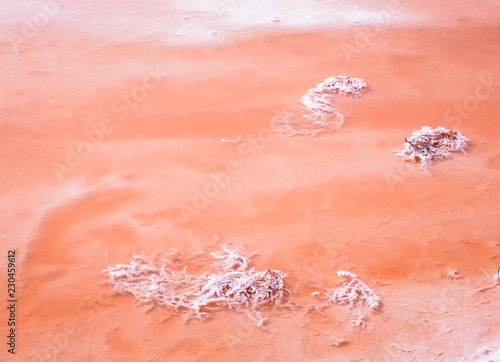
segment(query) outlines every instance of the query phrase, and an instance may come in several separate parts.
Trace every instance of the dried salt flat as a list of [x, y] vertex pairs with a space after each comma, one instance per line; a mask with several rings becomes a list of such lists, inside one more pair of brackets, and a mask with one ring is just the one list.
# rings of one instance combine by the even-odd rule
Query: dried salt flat
[[311, 89], [302, 97], [301, 101], [305, 106], [296, 111], [282, 113], [275, 118], [273, 122], [273, 127], [274, 131], [287, 134], [291, 136], [300, 136], [308, 138], [324, 132], [340, 129], [344, 121], [343, 115], [339, 113], [331, 101], [331, 96], [339, 94], [346, 96], [360, 96], [366, 92], [366, 83], [364, 80], [341, 75], [327, 78], [324, 82]]
[[232, 249], [225, 247], [222, 252], [211, 252], [210, 257], [216, 261], [209, 272], [198, 276], [187, 273], [186, 261], [195, 259], [206, 258], [208, 253], [200, 252], [189, 257], [175, 251], [166, 255], [165, 264], [159, 268], [152, 259], [141, 256], [134, 256], [134, 260], [128, 264], [120, 264], [109, 267], [103, 271], [114, 286], [114, 290], [120, 294], [132, 294], [142, 303], [151, 303], [155, 305], [163, 305], [169, 308], [173, 313], [185, 315], [187, 319], [195, 317], [204, 319], [210, 316], [210, 312], [225, 309], [245, 310], [250, 318], [260, 327], [264, 329], [265, 318], [261, 312], [264, 308], [279, 305], [286, 305], [288, 291], [284, 287], [284, 279], [288, 276], [281, 271], [267, 269], [261, 272], [257, 272], [252, 268], [248, 269], [248, 259], [242, 255], [240, 249]]
[[450, 157], [450, 152], [459, 150], [465, 153], [465, 149], [470, 139], [464, 136], [457, 130], [450, 130], [443, 127], [439, 127], [435, 129], [424, 125], [420, 130], [413, 132], [412, 136], [404, 141], [406, 141], [401, 150], [396, 155], [407, 161], [415, 163], [421, 163], [421, 168], [425, 169], [429, 168], [433, 160], [439, 160]]

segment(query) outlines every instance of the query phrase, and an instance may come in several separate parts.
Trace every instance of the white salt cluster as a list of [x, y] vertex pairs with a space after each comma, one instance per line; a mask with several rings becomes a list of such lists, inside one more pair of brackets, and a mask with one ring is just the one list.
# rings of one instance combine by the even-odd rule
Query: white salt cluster
[[212, 252], [211, 256], [219, 261], [215, 265], [216, 268], [221, 271], [242, 271], [247, 270], [248, 266], [248, 259], [244, 256], [242, 256], [238, 250], [227, 248], [229, 247], [224, 246], [223, 249], [224, 253], [216, 252]]
[[496, 280], [500, 281], [500, 266], [496, 274], [493, 276], [494, 280]]
[[485, 362], [495, 362], [500, 361], [500, 349], [495, 350], [489, 347], [482, 347], [476, 352], [470, 356], [470, 360]]
[[128, 264], [120, 264], [109, 267], [102, 272], [107, 274], [114, 287], [114, 290], [120, 294], [132, 294], [141, 302], [147, 303], [150, 302], [171, 307], [174, 312], [180, 312], [191, 309], [196, 297], [196, 295], [203, 284], [199, 277], [187, 274], [185, 270], [179, 271], [175, 271], [169, 270], [164, 266], [157, 268], [154, 262], [148, 258], [140, 256], [134, 256], [135, 260]]
[[462, 276], [456, 271], [452, 269], [447, 269], [447, 276], [450, 280], [451, 279], [457, 280], [462, 278]]
[[439, 160], [450, 156], [450, 152], [459, 150], [463, 152], [470, 140], [459, 132], [455, 130], [449, 130], [443, 127], [439, 127], [435, 129], [424, 125], [420, 130], [413, 132], [412, 136], [404, 141], [406, 141], [403, 147], [396, 155], [401, 157], [406, 161], [417, 163], [421, 163], [421, 168], [427, 168], [431, 165], [431, 161], [436, 159]]
[[271, 306], [278, 302], [283, 298], [284, 284], [284, 279], [288, 276], [281, 271], [266, 269], [265, 271], [258, 273], [233, 272], [224, 274], [219, 276], [215, 275], [210, 277], [209, 281], [202, 289], [199, 297], [194, 306], [195, 311], [199, 311], [205, 307], [215, 306], [216, 308], [225, 307], [232, 309], [241, 307], [258, 308], [265, 306]]
[[246, 308], [250, 316], [262, 328], [265, 320], [258, 311], [265, 306], [270, 307], [284, 300], [284, 279], [288, 276], [281, 271], [267, 269], [262, 272], [256, 272], [252, 269], [248, 270], [248, 259], [237, 249], [224, 248], [224, 253], [214, 252], [210, 255], [217, 260], [212, 269], [217, 274], [205, 273], [198, 276], [187, 274], [185, 265], [181, 270], [177, 270], [183, 259], [176, 251], [167, 254], [166, 264], [158, 268], [154, 262], [146, 257], [134, 256], [135, 260], [128, 264], [120, 264], [109, 267], [102, 272], [108, 276], [116, 291], [121, 294], [132, 294], [141, 302], [167, 306], [175, 313], [184, 314], [188, 317], [195, 316], [201, 319], [205, 318], [211, 310]]
[[375, 294], [373, 290], [369, 288], [366, 284], [359, 280], [355, 274], [341, 270], [336, 273], [342, 280], [345, 285], [336, 289], [331, 293], [326, 293], [333, 303], [348, 304], [352, 307], [356, 302], [361, 301], [362, 303], [366, 303], [371, 310], [375, 310], [379, 308], [381, 302], [380, 297]]
[[358, 96], [366, 92], [366, 84], [364, 80], [357, 78], [351, 78], [347, 76], [336, 76], [327, 78], [324, 82], [311, 89], [303, 96], [301, 100], [305, 107], [295, 112], [289, 112], [281, 114], [275, 119], [274, 126], [275, 131], [288, 134], [292, 136], [297, 136], [312, 137], [319, 133], [339, 129], [344, 121], [343, 115], [338, 112], [330, 100], [331, 96], [336, 94]]

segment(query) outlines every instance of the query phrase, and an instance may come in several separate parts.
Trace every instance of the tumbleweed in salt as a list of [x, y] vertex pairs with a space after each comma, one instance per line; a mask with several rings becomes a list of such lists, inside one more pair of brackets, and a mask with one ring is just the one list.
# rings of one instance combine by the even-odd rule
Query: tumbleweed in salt
[[443, 127], [439, 127], [435, 129], [424, 125], [420, 130], [413, 132], [412, 136], [404, 141], [406, 141], [403, 147], [396, 155], [401, 157], [403, 160], [415, 163], [421, 163], [421, 168], [427, 168], [431, 165], [431, 161], [443, 159], [450, 156], [450, 152], [459, 150], [463, 152], [470, 140], [466, 137], [456, 130], [449, 130]]
[[209, 306], [226, 307], [233, 309], [237, 307], [256, 307], [271, 306], [282, 299], [284, 287], [284, 280], [287, 275], [280, 271], [267, 269], [264, 272], [247, 274], [243, 272], [232, 272], [221, 275], [216, 275], [212, 276], [207, 284], [202, 289], [202, 294], [198, 300], [197, 307]]
[[175, 250], [171, 253], [166, 254], [165, 265], [158, 267], [152, 260], [145, 257], [135, 256], [133, 261], [129, 264], [120, 264], [109, 267], [102, 272], [108, 276], [116, 291], [121, 294], [133, 294], [140, 302], [164, 305], [171, 308], [173, 312], [204, 318], [210, 310], [245, 308], [250, 318], [256, 322], [258, 326], [262, 328], [265, 320], [258, 309], [267, 306], [273, 306], [284, 299], [284, 280], [287, 275], [280, 271], [267, 269], [262, 272], [256, 272], [252, 269], [248, 269], [248, 259], [240, 254], [240, 250], [224, 247], [223, 252], [212, 252], [211, 255], [216, 261], [211, 270], [199, 276], [191, 275], [186, 272], [187, 266], [182, 267], [183, 261], [202, 260], [207, 257], [206, 253], [201, 252], [188, 256], [179, 253]]
[[355, 274], [341, 270], [336, 273], [342, 280], [345, 285], [336, 289], [331, 293], [326, 294], [334, 303], [354, 305], [357, 301], [361, 301], [363, 303], [367, 303], [370, 309], [375, 310], [379, 308], [380, 304], [380, 297], [375, 294], [373, 290], [369, 288], [366, 284], [359, 280]]
[[305, 107], [293, 112], [285, 112], [276, 117], [274, 121], [274, 130], [283, 133], [293, 136], [297, 136], [312, 137], [317, 134], [323, 132], [340, 129], [344, 121], [343, 115], [339, 113], [331, 101], [331, 96], [337, 94], [355, 96], [359, 96], [366, 92], [366, 84], [364, 80], [341, 75], [327, 78], [324, 82], [311, 89], [302, 97], [301, 101]]

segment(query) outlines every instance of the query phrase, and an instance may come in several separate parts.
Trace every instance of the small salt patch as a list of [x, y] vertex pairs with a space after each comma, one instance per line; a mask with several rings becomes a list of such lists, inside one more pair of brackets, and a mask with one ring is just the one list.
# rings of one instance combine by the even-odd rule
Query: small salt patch
[[450, 279], [455, 279], [453, 280], [461, 279], [462, 277], [458, 272], [452, 269], [447, 269], [447, 277]]
[[354, 279], [358, 276], [357, 275], [343, 270], [341, 270], [337, 272], [337, 274], [338, 276], [344, 278], [348, 277], [349, 278]]
[[373, 290], [369, 288], [366, 284], [359, 280], [355, 274], [340, 269], [336, 274], [343, 279], [344, 286], [336, 289], [332, 292], [327, 294], [333, 303], [348, 304], [352, 307], [356, 301], [366, 302], [371, 310], [375, 310], [379, 308], [381, 300], [379, 296], [375, 294]]
[[366, 92], [366, 83], [364, 80], [341, 75], [328, 78], [323, 82], [311, 89], [300, 99], [304, 107], [296, 111], [279, 113], [274, 121], [274, 131], [288, 134], [292, 136], [300, 136], [308, 138], [312, 137], [320, 133], [340, 129], [344, 121], [343, 115], [339, 113], [329, 98], [334, 95], [354, 96], [360, 96]]
[[490, 348], [488, 347], [484, 347], [482, 348], [477, 352], [482, 355], [486, 355], [494, 351]]
[[421, 164], [421, 168], [425, 169], [430, 166], [432, 160], [438, 160], [450, 157], [450, 152], [455, 151], [464, 151], [470, 139], [464, 136], [458, 130], [450, 130], [443, 127], [432, 128], [424, 125], [420, 130], [415, 131], [409, 138], [405, 139], [405, 143], [400, 151], [395, 155], [402, 158], [403, 160]]
[[214, 37], [218, 35], [219, 34], [215, 31], [211, 31], [209, 34], [209, 36]]

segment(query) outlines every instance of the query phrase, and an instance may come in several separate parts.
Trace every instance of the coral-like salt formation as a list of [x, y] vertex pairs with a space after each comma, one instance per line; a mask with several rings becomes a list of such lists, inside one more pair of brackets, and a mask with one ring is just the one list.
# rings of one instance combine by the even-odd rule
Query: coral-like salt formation
[[[168, 306], [174, 313], [185, 314], [189, 317], [195, 316], [201, 319], [205, 318], [211, 311], [223, 309], [238, 309], [245, 308], [250, 317], [256, 322], [258, 326], [263, 328], [265, 320], [259, 311], [264, 307], [269, 307], [280, 303], [285, 300], [284, 279], [288, 276], [281, 271], [267, 269], [262, 272], [256, 272], [252, 269], [248, 269], [248, 259], [237, 249], [224, 248], [224, 253], [212, 252], [211, 256], [217, 261], [212, 267], [211, 272], [216, 274], [207, 273], [197, 276], [186, 273], [187, 266], [179, 269], [184, 258], [175, 251], [162, 260], [167, 264], [159, 267], [149, 258], [138, 256], [129, 264], [120, 264], [109, 267], [103, 271], [109, 278], [116, 291], [121, 294], [132, 294], [141, 302]], [[197, 256], [203, 256], [205, 252], [199, 252]]]
[[404, 141], [406, 141], [403, 147], [396, 155], [407, 161], [415, 163], [421, 163], [421, 168], [427, 168], [431, 165], [431, 161], [443, 159], [450, 156], [450, 152], [459, 150], [463, 152], [470, 140], [459, 132], [455, 130], [449, 130], [443, 127], [439, 127], [435, 129], [424, 125], [420, 130], [413, 132], [412, 136]]
[[[264, 272], [256, 273], [233, 272], [211, 277], [209, 282], [203, 287], [193, 307], [197, 313], [203, 310], [212, 308], [219, 309], [223, 307], [231, 309], [247, 307], [254, 311], [266, 306], [273, 306], [283, 299], [284, 281], [287, 275], [280, 271], [267, 269]], [[264, 322], [259, 313], [255, 317], [259, 327], [262, 327]]]
[[343, 115], [338, 112], [330, 100], [331, 96], [337, 94], [355, 96], [359, 96], [366, 91], [366, 84], [362, 79], [343, 76], [328, 77], [324, 82], [311, 89], [303, 96], [301, 100], [305, 107], [293, 112], [285, 112], [276, 117], [273, 127], [275, 131], [294, 136], [312, 137], [319, 133], [340, 129], [344, 121]]
[[366, 303], [371, 310], [375, 310], [379, 308], [380, 304], [380, 297], [373, 292], [367, 285], [357, 278], [357, 275], [346, 271], [341, 270], [336, 273], [342, 280], [345, 285], [336, 289], [333, 292], [325, 294], [330, 298], [332, 302], [342, 304], [348, 304], [352, 307], [357, 302]]
[[163, 266], [159, 268], [156, 265], [151, 259], [139, 256], [134, 256], [135, 260], [127, 264], [120, 264], [109, 267], [102, 272], [107, 275], [114, 286], [114, 290], [120, 294], [133, 294], [140, 302], [164, 305], [171, 307], [174, 312], [181, 313], [186, 310], [192, 309], [192, 306], [196, 299], [196, 296], [203, 284], [202, 278], [187, 274], [185, 270], [180, 271], [170, 270]]

